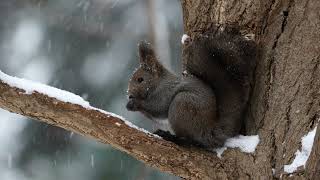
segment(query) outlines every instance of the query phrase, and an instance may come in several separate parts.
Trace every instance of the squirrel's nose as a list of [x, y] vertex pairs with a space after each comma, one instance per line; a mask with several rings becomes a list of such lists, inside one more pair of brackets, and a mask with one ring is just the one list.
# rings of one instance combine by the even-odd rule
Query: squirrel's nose
[[134, 100], [130, 99], [127, 104], [126, 106], [127, 110], [132, 111], [134, 111], [135, 106], [133, 101]]
[[129, 95], [128, 97], [129, 99], [133, 99], [135, 97], [133, 95]]

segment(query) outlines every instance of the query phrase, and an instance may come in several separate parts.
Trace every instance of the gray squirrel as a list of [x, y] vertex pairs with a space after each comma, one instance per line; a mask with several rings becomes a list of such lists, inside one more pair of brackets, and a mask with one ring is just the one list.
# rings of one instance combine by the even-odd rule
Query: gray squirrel
[[128, 89], [128, 102], [126, 106], [129, 111], [138, 111], [144, 114], [148, 118], [153, 120], [158, 119], [168, 119], [170, 125], [175, 134], [174, 136], [165, 131], [159, 130], [155, 133], [161, 136], [166, 140], [169, 140], [181, 145], [194, 145], [210, 149], [223, 146], [226, 139], [239, 134], [243, 124], [243, 117], [246, 111], [251, 87], [251, 78], [254, 68], [256, 53], [256, 47], [254, 41], [249, 40], [233, 29], [229, 30], [226, 30], [200, 35], [186, 42], [184, 52], [184, 56], [187, 60], [185, 66], [188, 73], [180, 77], [172, 73], [168, 70], [159, 62], [153, 49], [149, 43], [145, 42], [141, 42], [138, 47], [139, 51], [140, 66], [133, 74], [129, 82]]

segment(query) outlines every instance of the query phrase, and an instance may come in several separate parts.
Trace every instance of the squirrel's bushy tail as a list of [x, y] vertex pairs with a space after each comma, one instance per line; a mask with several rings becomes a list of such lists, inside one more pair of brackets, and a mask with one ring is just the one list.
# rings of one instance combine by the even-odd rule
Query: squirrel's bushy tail
[[[254, 41], [249, 40], [233, 29], [229, 30], [225, 29], [224, 31], [219, 31], [211, 34], [209, 33], [195, 37], [186, 43], [184, 49], [184, 65], [188, 73], [193, 75], [204, 81], [212, 87], [216, 96], [218, 118], [222, 125], [222, 139], [226, 136], [233, 136], [239, 133], [243, 125], [243, 119], [247, 106], [251, 89], [252, 75], [255, 66], [256, 54], [256, 46]], [[219, 133], [214, 133], [217, 138]]]

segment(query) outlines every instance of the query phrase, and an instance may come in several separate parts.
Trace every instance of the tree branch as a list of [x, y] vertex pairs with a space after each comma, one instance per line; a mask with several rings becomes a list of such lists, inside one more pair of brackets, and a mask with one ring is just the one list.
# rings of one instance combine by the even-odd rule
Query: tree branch
[[224, 158], [220, 159], [213, 153], [198, 149], [181, 147], [129, 126], [122, 120], [115, 116], [111, 116], [100, 111], [86, 108], [76, 104], [67, 103], [37, 92], [31, 94], [27, 94], [21, 89], [14, 87], [0, 80], [0, 107], [14, 113], [20, 114], [67, 130], [72, 131], [84, 136], [93, 138], [103, 143], [112, 145], [114, 147], [131, 155], [137, 159], [151, 166], [172, 174], [188, 179], [211, 179], [231, 177], [234, 173], [239, 174], [245, 173], [237, 170], [238, 162], [242, 159], [252, 160], [249, 155], [233, 150], [231, 150], [224, 154]]

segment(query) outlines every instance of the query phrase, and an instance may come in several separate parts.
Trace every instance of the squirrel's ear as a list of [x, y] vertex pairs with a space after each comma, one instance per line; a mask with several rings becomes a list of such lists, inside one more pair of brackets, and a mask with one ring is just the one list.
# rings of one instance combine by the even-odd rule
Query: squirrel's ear
[[138, 46], [139, 50], [139, 52], [140, 64], [144, 66], [152, 72], [154, 73], [158, 73], [162, 72], [163, 67], [162, 66], [158, 61], [155, 53], [150, 43], [149, 43], [145, 41], [141, 41]]
[[141, 41], [138, 46], [139, 50], [140, 65], [141, 64], [147, 64], [147, 63], [150, 59], [154, 59], [155, 57], [155, 53], [150, 43], [149, 43], [145, 41]]

